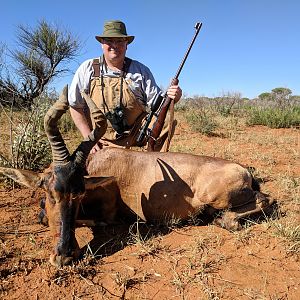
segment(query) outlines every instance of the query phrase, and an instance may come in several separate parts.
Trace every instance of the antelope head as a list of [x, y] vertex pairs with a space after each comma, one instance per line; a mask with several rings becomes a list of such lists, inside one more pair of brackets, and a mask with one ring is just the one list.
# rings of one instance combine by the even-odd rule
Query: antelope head
[[[58, 267], [68, 264], [79, 255], [79, 248], [75, 236], [75, 222], [80, 202], [84, 196], [86, 187], [89, 183], [89, 178], [85, 178], [86, 168], [86, 160], [92, 148], [105, 132], [107, 127], [107, 121], [103, 114], [86, 94], [82, 93], [89, 107], [91, 116], [95, 125], [94, 130], [79, 145], [72, 155], [69, 153], [58, 127], [58, 121], [69, 108], [67, 95], [69, 90], [66, 86], [59, 98], [47, 112], [44, 119], [44, 127], [52, 149], [53, 162], [49, 168], [42, 173], [38, 173], [30, 171], [8, 168], [0, 168], [1, 173], [26, 186], [32, 188], [42, 187], [46, 193], [46, 210], [54, 247], [50, 256], [50, 263], [55, 266]], [[93, 178], [93, 184], [100, 184]], [[95, 179], [101, 181], [102, 177]]]
[[86, 160], [92, 148], [103, 135], [106, 131], [107, 123], [106, 119], [102, 113], [88, 96], [84, 92], [83, 95], [90, 109], [91, 116], [94, 121], [95, 127], [86, 139], [85, 138], [71, 156], [58, 129], [58, 121], [68, 108], [67, 87], [65, 87], [59, 99], [49, 110], [45, 116], [44, 121], [45, 130], [51, 146], [53, 159], [53, 169], [45, 176], [43, 185], [46, 192], [46, 209], [48, 217], [50, 229], [54, 240], [54, 247], [53, 252], [50, 257], [51, 264], [58, 266], [68, 264], [73, 258], [77, 258], [79, 253], [78, 245], [75, 236], [75, 222], [80, 202], [85, 194], [85, 180]]

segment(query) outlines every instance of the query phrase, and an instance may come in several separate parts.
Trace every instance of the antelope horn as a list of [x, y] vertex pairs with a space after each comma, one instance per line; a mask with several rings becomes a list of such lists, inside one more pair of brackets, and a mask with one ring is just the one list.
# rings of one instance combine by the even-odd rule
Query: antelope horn
[[57, 125], [58, 121], [64, 113], [68, 110], [69, 106], [68, 101], [68, 86], [66, 85], [63, 90], [59, 98], [50, 109], [49, 109], [44, 118], [44, 128], [46, 133], [52, 150], [53, 162], [55, 164], [62, 164], [68, 162], [70, 159], [70, 155], [60, 132]]
[[81, 164], [79, 165], [85, 166], [85, 163], [90, 151], [93, 147], [105, 133], [107, 128], [107, 122], [106, 118], [102, 112], [96, 105], [90, 97], [83, 91], [81, 91], [81, 95], [85, 100], [90, 110], [91, 117], [94, 122], [95, 126], [95, 127], [91, 133], [84, 139], [76, 150], [75, 152], [76, 157], [75, 159], [76, 163]]

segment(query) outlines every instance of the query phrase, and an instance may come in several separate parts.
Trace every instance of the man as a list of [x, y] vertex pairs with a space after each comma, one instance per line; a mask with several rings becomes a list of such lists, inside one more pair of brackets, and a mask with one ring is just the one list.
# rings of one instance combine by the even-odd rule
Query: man
[[[69, 90], [69, 96], [70, 112], [75, 124], [85, 138], [91, 131], [92, 127], [89, 116], [86, 103], [81, 95], [81, 91], [86, 92], [107, 117], [108, 121], [108, 127], [106, 133], [90, 152], [94, 152], [106, 146], [116, 146], [128, 148], [132, 146], [136, 146], [136, 139], [140, 128], [147, 114], [147, 108], [151, 104], [155, 97], [160, 91], [151, 72], [148, 67], [137, 61], [125, 57], [127, 46], [134, 40], [134, 36], [127, 35], [126, 27], [124, 23], [118, 20], [105, 22], [104, 27], [103, 34], [95, 37], [102, 45], [103, 54], [100, 58], [94, 59], [90, 59], [82, 63], [76, 72]], [[167, 95], [176, 102], [181, 98], [182, 92], [178, 85], [171, 85], [167, 91]], [[159, 150], [167, 136], [166, 129], [160, 138], [161, 140], [161, 146], [156, 150]]]

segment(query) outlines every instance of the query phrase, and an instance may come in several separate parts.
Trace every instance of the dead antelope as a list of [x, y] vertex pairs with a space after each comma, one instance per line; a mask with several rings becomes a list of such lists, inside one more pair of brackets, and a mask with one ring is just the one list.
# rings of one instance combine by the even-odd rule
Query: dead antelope
[[[45, 117], [45, 129], [52, 147], [53, 163], [45, 172], [39, 174], [28, 171], [4, 168], [0, 168], [0, 173], [5, 174], [21, 184], [30, 187], [43, 187], [46, 192], [46, 211], [54, 241], [54, 248], [50, 258], [51, 265], [59, 266], [67, 264], [74, 258], [78, 257], [79, 250], [75, 235], [75, 225], [77, 218], [90, 219], [112, 223], [115, 219], [117, 212], [125, 213], [131, 211], [144, 220], [152, 222], [166, 220], [172, 218], [185, 219], [203, 212], [212, 214], [218, 211], [225, 211], [215, 222], [228, 229], [237, 229], [239, 225], [239, 219], [261, 211], [271, 204], [265, 195], [259, 192], [258, 186], [250, 174], [245, 168], [238, 164], [218, 158], [179, 153], [140, 152], [116, 148], [108, 148], [89, 155], [90, 150], [96, 142], [104, 133], [106, 129], [106, 120], [100, 110], [96, 107], [88, 96], [84, 95], [89, 106], [95, 124], [95, 128], [88, 138], [82, 142], [74, 153], [70, 155], [57, 126], [58, 119], [68, 110], [67, 91], [66, 87], [60, 98], [47, 113]], [[86, 213], [86, 216], [79, 212], [79, 203]], [[91, 207], [91, 214], [87, 213]]]

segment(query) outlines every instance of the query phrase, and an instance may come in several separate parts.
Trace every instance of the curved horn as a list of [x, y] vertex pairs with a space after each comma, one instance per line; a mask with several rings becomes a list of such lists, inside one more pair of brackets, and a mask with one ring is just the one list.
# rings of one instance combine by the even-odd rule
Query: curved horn
[[68, 110], [69, 106], [68, 101], [68, 86], [66, 85], [63, 90], [59, 98], [50, 109], [49, 109], [44, 118], [44, 128], [51, 146], [53, 159], [53, 164], [60, 164], [68, 162], [70, 159], [70, 155], [68, 150], [62, 137], [57, 125], [58, 121], [64, 113]]
[[84, 139], [76, 150], [75, 153], [75, 162], [79, 164], [80, 165], [84, 166], [90, 151], [93, 147], [105, 133], [107, 128], [107, 122], [106, 118], [102, 112], [96, 105], [90, 97], [83, 91], [81, 91], [81, 95], [85, 100], [90, 110], [91, 117], [94, 122], [95, 126], [95, 127], [92, 132], [88, 135], [88, 137]]

